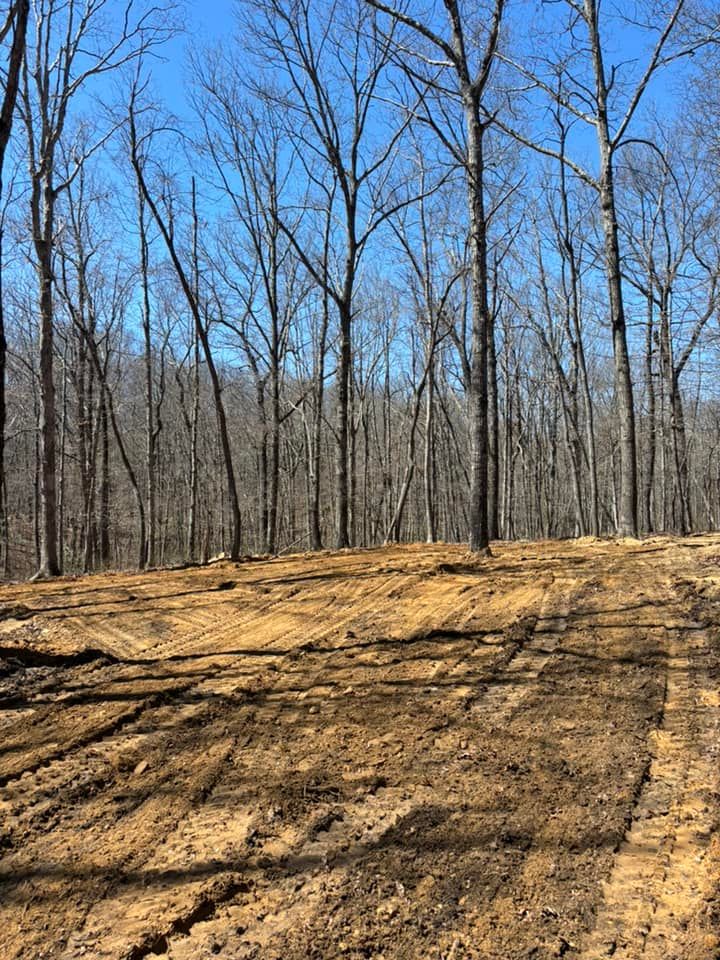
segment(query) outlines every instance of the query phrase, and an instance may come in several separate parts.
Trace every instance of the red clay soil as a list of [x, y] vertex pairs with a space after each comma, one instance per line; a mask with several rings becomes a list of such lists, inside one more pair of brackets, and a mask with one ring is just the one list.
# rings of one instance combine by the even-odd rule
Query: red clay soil
[[584, 541], [496, 545], [493, 558], [475, 560], [457, 546], [414, 546], [313, 555], [140, 574], [114, 574], [0, 588], [0, 958], [172, 958], [456, 960], [641, 959], [719, 960], [720, 945], [720, 537], [623, 542]]

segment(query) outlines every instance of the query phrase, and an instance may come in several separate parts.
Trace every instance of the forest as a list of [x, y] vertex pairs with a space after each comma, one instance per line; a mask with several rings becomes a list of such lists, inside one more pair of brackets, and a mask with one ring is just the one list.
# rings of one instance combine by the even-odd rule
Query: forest
[[720, 271], [719, 9], [695, 0], [640, 0], [616, 5], [596, 0], [503, 0], [390, 5], [382, 0], [241, 0], [230, 9], [101, 0], [11, 0], [2, 13], [0, 381], [0, 571], [12, 579], [293, 551], [413, 541], [462, 542], [482, 554], [492, 540], [704, 532], [720, 524], [720, 433], [718, 276]]
[[0, 960], [719, 960], [720, 939], [720, 6], [716, 0], [172, 0], [3, 0], [0, 20]]

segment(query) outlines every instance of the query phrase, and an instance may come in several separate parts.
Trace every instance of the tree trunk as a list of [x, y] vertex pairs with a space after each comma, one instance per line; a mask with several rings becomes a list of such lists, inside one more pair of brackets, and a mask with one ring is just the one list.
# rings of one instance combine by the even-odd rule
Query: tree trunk
[[[0, 200], [2, 199], [3, 185], [4, 158], [10, 138], [18, 93], [21, 69], [25, 53], [27, 25], [29, 10], [29, 0], [17, 0], [11, 11], [15, 21], [5, 77], [4, 93], [0, 110]], [[8, 518], [6, 510], [5, 457], [6, 397], [6, 369], [7, 347], [4, 317], [4, 290], [2, 282], [3, 258], [4, 222], [0, 222], [0, 529], [4, 540], [8, 539]], [[6, 551], [4, 558], [4, 563], [7, 570], [8, 556]]]
[[434, 395], [435, 383], [433, 362], [430, 368], [426, 394], [425, 417], [425, 430], [423, 464], [423, 480], [426, 542], [433, 543], [437, 540], [437, 527], [434, 482], [435, 455], [434, 420]]
[[33, 178], [31, 204], [33, 219], [33, 238], [36, 254], [39, 285], [40, 341], [40, 392], [41, 396], [39, 429], [40, 439], [40, 560], [36, 578], [45, 578], [60, 575], [57, 547], [56, 456], [56, 401], [53, 368], [54, 357], [52, 244], [54, 224], [54, 192], [51, 183]]
[[191, 562], [195, 562], [197, 555], [198, 525], [198, 490], [199, 482], [198, 459], [198, 439], [200, 404], [200, 372], [199, 343], [196, 330], [194, 331], [193, 350], [193, 401], [190, 432], [190, 478], [189, 482], [190, 504], [187, 541], [188, 557]]
[[647, 533], [653, 533], [655, 529], [653, 513], [653, 496], [655, 476], [656, 450], [656, 414], [655, 387], [653, 373], [653, 317], [654, 307], [650, 284], [647, 297], [647, 323], [645, 343], [645, 382], [648, 406], [647, 421], [647, 456], [642, 499], [644, 515], [644, 528]]
[[472, 266], [472, 371], [469, 389], [470, 455], [470, 524], [469, 547], [472, 552], [489, 553], [488, 505], [488, 413], [487, 364], [489, 319], [487, 277], [487, 242], [483, 192], [484, 186], [483, 130], [479, 117], [479, 106], [477, 98], [467, 93], [465, 107], [465, 118], [468, 142], [467, 180]]
[[148, 275], [148, 248], [143, 199], [138, 196], [138, 222], [140, 238], [140, 256], [142, 295], [142, 322], [144, 349], [145, 406], [145, 431], [147, 519], [147, 541], [143, 546], [140, 567], [155, 565], [156, 510], [155, 429], [154, 425], [153, 372], [151, 329], [151, 318]]
[[620, 480], [617, 526], [619, 535], [636, 537], [638, 532], [636, 439], [634, 403], [622, 286], [621, 267], [613, 172], [613, 148], [609, 130], [607, 99], [608, 93], [599, 34], [596, 0], [584, 0], [585, 18], [588, 28], [595, 75], [597, 114], [595, 126], [599, 150], [600, 172], [598, 183], [604, 244], [605, 266], [609, 297], [614, 363], [615, 393], [619, 426]]
[[[193, 318], [196, 332], [202, 346], [211, 381], [226, 475], [231, 515], [231, 542], [230, 557], [235, 560], [240, 557], [241, 533], [241, 517], [227, 419], [223, 401], [220, 381], [212, 355], [208, 335], [202, 320], [198, 301], [177, 253], [173, 237], [150, 194], [145, 181], [141, 163], [137, 151], [137, 141], [134, 115], [131, 108], [130, 117], [132, 156], [132, 161], [140, 189], [145, 200], [162, 235]], [[193, 209], [194, 211], [195, 181], [193, 177]]]
[[110, 460], [108, 412], [105, 393], [103, 390], [101, 398], [100, 429], [101, 439], [101, 475], [99, 521], [99, 559], [102, 568], [107, 568], [110, 563]]
[[279, 360], [279, 346], [276, 325], [274, 323], [273, 346], [273, 355], [271, 359], [270, 384], [271, 427], [270, 436], [270, 464], [268, 498], [267, 523], [265, 533], [265, 552], [274, 555], [277, 549], [278, 506], [280, 466], [280, 389], [278, 364]]
[[497, 358], [495, 338], [495, 324], [492, 310], [488, 315], [488, 393], [489, 443], [488, 508], [488, 535], [490, 540], [495, 540], [499, 538], [499, 495], [500, 473], [499, 409], [497, 375]]
[[636, 537], [638, 532], [637, 511], [637, 475], [635, 421], [633, 393], [621, 280], [621, 266], [612, 172], [611, 158], [608, 153], [604, 160], [604, 170], [601, 181], [601, 205], [607, 275], [611, 316], [616, 397], [619, 427], [620, 467], [620, 485], [618, 519], [618, 533], [622, 536]]
[[337, 513], [336, 548], [341, 549], [350, 547], [349, 528], [349, 473], [348, 469], [349, 449], [349, 392], [351, 369], [351, 312], [349, 304], [343, 304], [340, 309], [340, 347], [337, 382], [336, 432], [337, 436], [336, 455], [336, 509]]

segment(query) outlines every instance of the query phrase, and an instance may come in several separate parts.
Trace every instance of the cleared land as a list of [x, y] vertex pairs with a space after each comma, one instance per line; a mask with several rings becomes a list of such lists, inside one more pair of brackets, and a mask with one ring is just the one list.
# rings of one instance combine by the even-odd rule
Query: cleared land
[[616, 957], [625, 960], [718, 960], [720, 947], [720, 537], [624, 543], [592, 541], [498, 545], [489, 560], [469, 559], [462, 548], [417, 546], [314, 555], [134, 575], [117, 574], [0, 589], [0, 958], [261, 958], [267, 960], [347, 957], [404, 960]]

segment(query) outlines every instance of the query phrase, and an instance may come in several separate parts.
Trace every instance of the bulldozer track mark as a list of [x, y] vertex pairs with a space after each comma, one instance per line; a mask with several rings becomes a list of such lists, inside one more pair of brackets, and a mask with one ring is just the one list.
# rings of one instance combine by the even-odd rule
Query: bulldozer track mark
[[709, 842], [717, 825], [717, 811], [713, 809], [711, 798], [719, 796], [718, 738], [720, 734], [720, 706], [716, 687], [709, 683], [700, 660], [707, 641], [700, 625], [688, 622], [687, 629], [678, 626], [669, 631], [665, 698], [661, 722], [651, 734], [651, 758], [641, 784], [626, 835], [619, 847], [611, 874], [604, 885], [603, 900], [593, 929], [580, 956], [585, 960], [609, 956], [655, 960], [680, 960], [688, 943], [688, 927], [705, 905], [704, 894], [713, 879], [708, 873]]

